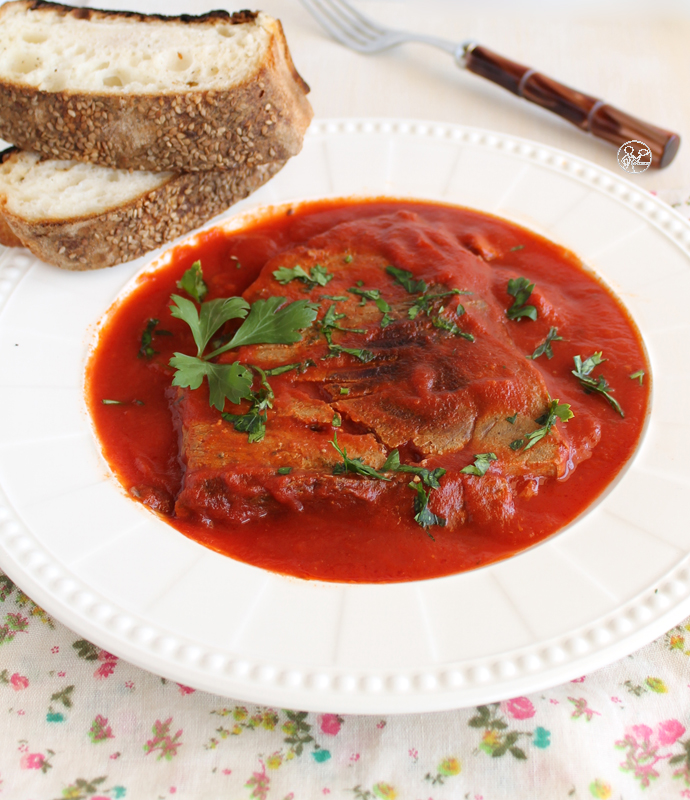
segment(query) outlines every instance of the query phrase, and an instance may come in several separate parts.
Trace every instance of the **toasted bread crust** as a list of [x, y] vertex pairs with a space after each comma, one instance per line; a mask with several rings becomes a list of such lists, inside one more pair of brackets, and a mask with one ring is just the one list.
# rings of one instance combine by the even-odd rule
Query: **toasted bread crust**
[[180, 174], [173, 177], [163, 186], [111, 211], [101, 214], [58, 221], [28, 222], [0, 207], [0, 243], [10, 246], [22, 244], [41, 260], [65, 269], [82, 271], [102, 268], [132, 260], [197, 227], [253, 192], [281, 169], [284, 161], [253, 166], [241, 165], [234, 170], [218, 170]]
[[259, 13], [246, 10], [231, 13], [221, 9], [212, 10], [200, 15], [184, 15], [175, 16], [156, 14], [150, 14], [121, 10], [115, 11], [71, 6], [46, 0], [21, 0], [14, 5], [22, 5], [29, 11], [49, 10], [65, 16], [69, 16], [83, 20], [118, 19], [127, 19], [142, 22], [150, 20], [177, 22], [188, 24], [204, 24], [217, 21], [227, 24], [240, 24], [253, 21]]
[[[234, 169], [239, 165], [251, 167], [274, 160], [281, 161], [298, 153], [313, 112], [305, 95], [309, 89], [293, 65], [280, 23], [275, 21], [267, 54], [257, 74], [249, 76], [245, 82], [224, 92], [211, 90], [156, 94], [125, 92], [95, 94], [70, 91], [51, 92], [12, 82], [0, 81], [0, 136], [18, 147], [40, 153], [43, 157], [84, 161], [110, 167], [156, 171], [183, 171]], [[57, 5], [67, 13], [91, 17], [100, 14], [122, 16], [117, 12], [100, 12]], [[227, 24], [230, 16], [223, 12], [211, 12], [211, 17]], [[165, 18], [193, 25], [200, 17]], [[26, 4], [29, 9], [49, 6], [55, 11], [55, 5], [39, 2]], [[148, 15], [127, 14], [145, 22]], [[240, 12], [245, 22], [254, 12]]]

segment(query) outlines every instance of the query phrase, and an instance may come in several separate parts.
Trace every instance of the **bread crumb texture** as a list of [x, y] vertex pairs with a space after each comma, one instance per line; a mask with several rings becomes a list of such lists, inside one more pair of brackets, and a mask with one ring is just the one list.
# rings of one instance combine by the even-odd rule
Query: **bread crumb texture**
[[54, 159], [82, 160], [110, 167], [156, 171], [233, 169], [240, 164], [251, 166], [287, 158], [298, 153], [312, 114], [306, 95], [309, 89], [294, 68], [279, 21], [264, 14], [215, 12], [197, 17], [167, 17], [87, 10], [21, 0], [0, 7], [0, 136], [18, 146]]

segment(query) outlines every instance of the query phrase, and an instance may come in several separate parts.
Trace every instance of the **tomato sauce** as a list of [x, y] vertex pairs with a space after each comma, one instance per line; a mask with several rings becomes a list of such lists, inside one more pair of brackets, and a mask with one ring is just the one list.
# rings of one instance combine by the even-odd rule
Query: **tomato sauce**
[[[344, 200], [309, 203], [271, 211], [242, 230], [231, 232], [215, 229], [199, 235], [197, 243], [176, 247], [170, 263], [142, 277], [137, 287], [109, 312], [87, 370], [87, 399], [104, 455], [124, 488], [183, 534], [223, 554], [263, 568], [304, 578], [351, 582], [392, 582], [426, 579], [468, 570], [505, 558], [531, 546], [564, 527], [593, 504], [635, 451], [645, 422], [649, 395], [649, 369], [640, 335], [621, 303], [568, 251], [512, 223], [473, 210], [423, 202], [384, 200], [350, 202]], [[517, 513], [512, 521], [496, 525], [468, 523], [454, 530], [433, 526], [430, 537], [410, 516], [400, 515], [396, 526], [373, 506], [365, 518], [360, 510], [342, 514], [324, 501], [298, 512], [268, 516], [239, 525], [206, 524], [177, 519], [170, 498], [178, 497], [186, 472], [170, 407], [172, 370], [167, 364], [174, 352], [196, 352], [189, 326], [169, 314], [170, 294], [182, 294], [176, 284], [191, 264], [200, 259], [210, 298], [239, 296], [251, 285], [268, 259], [346, 220], [358, 219], [365, 230], [368, 218], [405, 208], [436, 224], [441, 223], [469, 249], [484, 259], [491, 272], [493, 292], [508, 308], [513, 298], [506, 294], [507, 279], [517, 273], [536, 285], [532, 299], [542, 311], [550, 304], [557, 311], [559, 340], [552, 343], [553, 359], [543, 356], [532, 361], [542, 374], [551, 397], [570, 404], [575, 415], [567, 424], [577, 431], [578, 417], [596, 416], [602, 434], [590, 457], [560, 479], [544, 479], [533, 496], [516, 498]], [[600, 350], [606, 360], [592, 375], [604, 374], [626, 416], [620, 417], [599, 393], [586, 394], [572, 373], [574, 355], [585, 358]], [[530, 355], [549, 333], [548, 315], [540, 313], [537, 320], [512, 321], [511, 335], [520, 352]], [[151, 319], [157, 319], [150, 346], [156, 352], [139, 356], [142, 333]], [[643, 369], [643, 379], [629, 377]]]

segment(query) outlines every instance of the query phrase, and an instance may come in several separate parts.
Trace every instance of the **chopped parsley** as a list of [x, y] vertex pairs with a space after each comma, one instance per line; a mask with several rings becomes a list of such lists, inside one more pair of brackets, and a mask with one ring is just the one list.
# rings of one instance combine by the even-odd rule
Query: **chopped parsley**
[[183, 275], [181, 279], [177, 284], [178, 288], [184, 291], [191, 297], [199, 303], [202, 303], [208, 292], [208, 287], [203, 278], [201, 267], [201, 262], [197, 260]]
[[125, 401], [121, 401], [112, 399], [102, 399], [102, 404], [107, 405], [122, 405], [126, 404]]
[[551, 343], [555, 341], [563, 341], [563, 337], [559, 336], [556, 327], [551, 327], [545, 339], [535, 350], [531, 356], [526, 357], [530, 359], [535, 359], [545, 354], [549, 360], [553, 358], [553, 353]]
[[537, 320], [537, 310], [535, 306], [526, 304], [530, 297], [535, 285], [523, 277], [508, 280], [507, 293], [514, 298], [512, 305], [506, 311], [508, 318], [512, 320], [517, 320], [523, 317], [533, 320]]
[[551, 429], [559, 419], [564, 422], [574, 417], [574, 415], [569, 404], [560, 404], [558, 399], [550, 401], [549, 407], [545, 413], [535, 421], [540, 427], [523, 438], [512, 441], [509, 446], [513, 450], [518, 450], [522, 448], [526, 451], [535, 445], [549, 433]]
[[[471, 292], [454, 289], [447, 292], [422, 294], [414, 301], [408, 312], [409, 319], [415, 319], [421, 313], [425, 313], [430, 316], [433, 304], [438, 300], [453, 295], [471, 294]], [[457, 317], [465, 313], [465, 309], [462, 305], [458, 304]]]
[[515, 246], [510, 249], [510, 252], [513, 252], [518, 251], [524, 249], [525, 245], [524, 244], [520, 244]]
[[262, 387], [256, 392], [250, 391], [247, 399], [251, 399], [252, 405], [247, 413], [240, 415], [229, 413], [220, 414], [224, 420], [233, 424], [236, 431], [248, 433], [248, 442], [252, 443], [263, 440], [266, 431], [267, 409], [272, 407], [274, 396], [272, 389], [266, 378], [266, 373], [258, 367], [254, 367], [260, 377]]
[[339, 390], [340, 394], [343, 395], [349, 395], [350, 391], [350, 389], [346, 387], [341, 387]]
[[284, 466], [277, 469], [277, 473], [280, 475], [286, 475], [290, 474], [293, 468], [288, 466]]
[[443, 528], [446, 524], [446, 519], [431, 512], [428, 506], [429, 496], [430, 492], [425, 489], [423, 483], [412, 481], [407, 485], [417, 492], [414, 501], [414, 520], [422, 527], [426, 530], [428, 535], [434, 540], [434, 537], [429, 533], [428, 528], [435, 525]]
[[641, 369], [630, 374], [628, 377], [633, 380], [638, 380], [640, 386], [642, 387], [645, 375], [645, 370]]
[[389, 471], [411, 473], [418, 477], [424, 484], [430, 488], [436, 489], [440, 488], [439, 479], [446, 474], [446, 470], [440, 467], [430, 471], [428, 468], [418, 467], [411, 465], [401, 464], [398, 450], [396, 449], [389, 454], [386, 461], [380, 471]]
[[475, 342], [475, 338], [472, 334], [463, 331], [453, 322], [441, 316], [432, 318], [432, 324], [436, 327], [447, 331], [456, 336], [459, 336], [471, 342]]
[[349, 254], [345, 256], [344, 261], [345, 263], [350, 264], [353, 260], [353, 256], [350, 254]]
[[461, 473], [479, 476], [483, 476], [488, 470], [492, 461], [496, 461], [497, 457], [495, 453], [490, 452], [486, 453], [475, 454], [475, 460], [473, 464], [466, 466], [460, 470]]
[[330, 344], [329, 349], [332, 357], [345, 353], [351, 355], [364, 363], [368, 363], [376, 357], [372, 351], [362, 348], [351, 348], [338, 345]]
[[160, 331], [156, 330], [156, 326], [159, 324], [159, 320], [154, 318], [149, 319], [141, 336], [140, 345], [137, 355], [138, 358], [145, 358], [148, 360], [159, 352], [153, 348], [152, 343], [154, 333], [161, 333], [164, 335], [171, 335], [166, 331]]
[[332, 441], [330, 442], [343, 459], [343, 463], [334, 465], [333, 474], [342, 474], [350, 472], [362, 475], [371, 479], [390, 481], [391, 479], [381, 474], [379, 471], [363, 462], [358, 458], [350, 458], [347, 454], [346, 449], [339, 446], [337, 439], [337, 431], [334, 431], [334, 436]]
[[325, 286], [333, 278], [333, 274], [329, 273], [323, 266], [317, 264], [312, 267], [308, 274], [299, 264], [293, 268], [280, 267], [273, 272], [273, 276], [281, 285], [285, 285], [291, 281], [296, 279], [301, 281], [311, 288], [318, 286]]
[[423, 279], [416, 279], [412, 272], [389, 265], [386, 268], [386, 272], [390, 275], [411, 294], [426, 291], [427, 285]]
[[574, 356], [575, 369], [571, 372], [578, 380], [586, 393], [597, 392], [603, 396], [620, 416], [624, 418], [624, 413], [619, 403], [610, 393], [612, 390], [605, 378], [601, 374], [598, 379], [594, 379], [591, 374], [595, 367], [607, 360], [602, 357], [602, 351], [598, 351], [588, 358], [583, 361], [579, 355]]
[[372, 289], [350, 288], [349, 292], [362, 297], [360, 305], [364, 305], [368, 301], [373, 301], [376, 305], [378, 309], [383, 315], [380, 323], [381, 327], [385, 327], [391, 323], [392, 319], [390, 316], [391, 307], [381, 296], [380, 289]]
[[506, 421], [510, 423], [511, 425], [515, 423], [517, 419], [518, 415], [517, 411], [511, 416], [506, 418]]

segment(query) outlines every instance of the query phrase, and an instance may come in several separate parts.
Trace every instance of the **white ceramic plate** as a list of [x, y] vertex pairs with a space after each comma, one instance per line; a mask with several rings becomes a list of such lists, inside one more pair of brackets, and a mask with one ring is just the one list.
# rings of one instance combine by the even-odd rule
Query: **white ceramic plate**
[[653, 409], [644, 440], [623, 479], [577, 523], [529, 552], [477, 571], [436, 580], [392, 585], [325, 584], [283, 577], [225, 558], [185, 538], [127, 497], [110, 476], [93, 437], [83, 398], [83, 368], [97, 322], [145, 260], [93, 273], [68, 273], [39, 263], [22, 250], [4, 251], [0, 264], [0, 566], [55, 617], [104, 648], [147, 669], [192, 686], [249, 701], [304, 709], [357, 713], [429, 711], [499, 700], [565, 681], [621, 657], [665, 631], [690, 611], [689, 546], [686, 502], [690, 487], [690, 424], [688, 420], [690, 345], [690, 225], [659, 201], [626, 180], [568, 154], [506, 136], [444, 124], [351, 120], [314, 123], [301, 153], [270, 183], [234, 211], [291, 200], [356, 194], [431, 198], [470, 206], [504, 216], [571, 248], [621, 296], [643, 332], [654, 375]]

